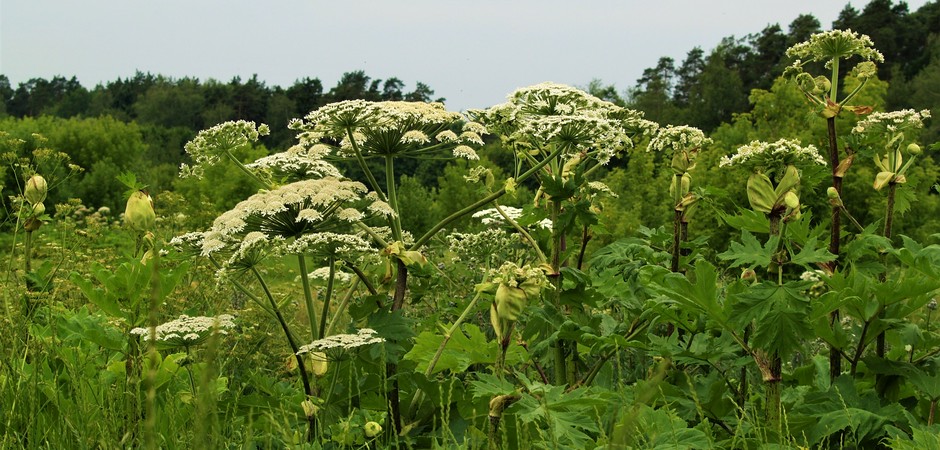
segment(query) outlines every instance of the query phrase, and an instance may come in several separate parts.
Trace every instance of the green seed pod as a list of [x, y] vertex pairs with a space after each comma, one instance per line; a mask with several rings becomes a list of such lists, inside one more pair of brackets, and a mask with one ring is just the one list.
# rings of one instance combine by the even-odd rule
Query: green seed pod
[[29, 203], [35, 205], [44, 201], [48, 191], [47, 181], [40, 175], [37, 174], [32, 176], [29, 180], [27, 180], [24, 192], [24, 196]]
[[922, 153], [922, 149], [919, 145], [915, 143], [912, 143], [907, 146], [907, 152], [911, 154], [912, 155], [918, 155]]
[[761, 173], [755, 173], [750, 176], [747, 183], [747, 195], [751, 208], [757, 212], [770, 213], [777, 197], [774, 191], [773, 186], [769, 178], [765, 175]]
[[132, 194], [127, 202], [125, 212], [125, 223], [133, 230], [140, 232], [144, 232], [154, 229], [156, 215], [154, 211], [152, 198], [148, 194], [143, 191], [137, 191]]

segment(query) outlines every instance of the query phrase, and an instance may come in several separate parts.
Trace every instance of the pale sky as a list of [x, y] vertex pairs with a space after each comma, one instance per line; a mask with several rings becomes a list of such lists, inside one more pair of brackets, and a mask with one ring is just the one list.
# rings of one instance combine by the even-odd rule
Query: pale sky
[[[722, 37], [752, 34], [778, 22], [786, 33], [789, 23], [801, 13], [812, 13], [827, 30], [847, 2], [861, 11], [867, 0], [590, 0], [572, 1], [550, 0], [67, 0], [0, 0], [0, 70], [14, 86], [33, 77], [74, 76], [89, 89], [100, 83], [133, 76], [136, 70], [178, 78], [186, 76], [227, 82], [237, 75], [244, 80], [255, 74], [269, 86], [287, 87], [302, 77], [320, 78], [326, 91], [346, 72], [361, 70], [374, 79], [400, 78], [411, 91], [417, 81], [427, 83], [452, 111], [486, 107], [502, 102], [514, 89], [548, 80], [583, 87], [596, 77], [622, 91], [632, 86], [645, 68], [654, 66], [661, 56], [671, 56], [678, 65], [695, 45], [709, 52]], [[907, 1], [911, 12], [923, 5], [927, 0]]]

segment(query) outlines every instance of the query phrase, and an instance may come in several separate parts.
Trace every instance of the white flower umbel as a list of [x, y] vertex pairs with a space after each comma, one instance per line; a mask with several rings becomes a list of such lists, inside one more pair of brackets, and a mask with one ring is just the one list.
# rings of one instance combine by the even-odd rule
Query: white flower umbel
[[347, 213], [345, 221], [337, 213], [344, 210], [347, 204], [352, 205], [362, 199], [367, 189], [363, 184], [352, 181], [345, 181], [334, 178], [325, 178], [294, 182], [269, 191], [262, 191], [237, 204], [233, 209], [219, 216], [214, 222], [212, 227], [205, 235], [203, 242], [203, 254], [207, 255], [218, 249], [218, 242], [227, 243], [234, 237], [254, 231], [260, 231], [270, 236], [293, 237], [316, 231], [332, 229], [352, 218]]
[[290, 180], [298, 180], [308, 178], [323, 178], [327, 177], [342, 178], [341, 174], [337, 168], [323, 159], [331, 153], [332, 149], [328, 146], [321, 144], [315, 144], [310, 146], [298, 144], [284, 152], [278, 153], [260, 158], [245, 166], [251, 169], [266, 170]]
[[800, 166], [806, 164], [826, 165], [826, 161], [819, 153], [814, 145], [803, 146], [796, 140], [782, 139], [772, 143], [760, 141], [753, 141], [746, 145], [740, 146], [735, 154], [722, 157], [719, 164], [720, 167], [734, 166], [738, 165], [761, 171], [771, 171], [775, 169], [781, 169], [788, 165]]
[[[506, 224], [506, 220], [495, 207], [475, 212], [471, 217], [480, 219], [484, 225], [502, 224]], [[511, 219], [516, 220], [523, 216], [523, 209], [510, 206], [500, 206], [500, 209]], [[536, 227], [544, 229], [551, 229], [552, 223], [551, 219], [544, 219], [534, 224]]]
[[[358, 152], [364, 155], [424, 156], [430, 153], [441, 154], [453, 153], [453, 147], [460, 145], [483, 145], [481, 137], [486, 131], [479, 123], [467, 128], [466, 119], [462, 114], [449, 111], [440, 103], [410, 102], [399, 101], [373, 102], [362, 100], [349, 100], [326, 105], [308, 114], [303, 121], [292, 122], [291, 127], [302, 132], [301, 139], [313, 139], [317, 141], [340, 145], [340, 156], [347, 156]], [[455, 156], [466, 157], [476, 154], [462, 151]], [[458, 135], [453, 129], [461, 127], [462, 133]]]
[[832, 30], [812, 35], [809, 40], [792, 46], [785, 52], [788, 57], [800, 59], [804, 61], [823, 61], [828, 62], [834, 58], [848, 58], [852, 56], [858, 56], [864, 60], [869, 61], [884, 62], [884, 56], [876, 50], [870, 36], [847, 30]]
[[231, 152], [239, 148], [250, 145], [258, 140], [260, 136], [268, 135], [270, 130], [267, 125], [262, 124], [257, 126], [254, 122], [240, 120], [225, 122], [199, 132], [195, 138], [184, 146], [184, 151], [194, 160], [194, 165], [190, 166], [186, 164], [181, 165], [181, 177], [194, 176], [201, 177], [204, 168], [218, 163], [223, 158], [233, 158]]
[[[164, 348], [179, 347], [190, 347], [201, 343], [208, 339], [213, 333], [224, 335], [228, 334], [227, 330], [233, 329], [235, 325], [233, 316], [226, 314], [213, 317], [200, 316], [192, 317], [183, 314], [177, 319], [160, 325], [155, 328], [156, 343]], [[139, 327], [131, 330], [130, 334], [141, 336], [144, 341], [149, 341], [151, 337], [151, 332], [150, 328]]]
[[386, 342], [384, 338], [378, 336], [375, 330], [368, 328], [364, 328], [359, 330], [356, 334], [339, 334], [326, 337], [312, 342], [299, 348], [297, 352], [298, 355], [315, 352], [323, 352], [331, 354], [338, 350], [345, 351], [356, 349], [363, 346]]
[[890, 139], [898, 133], [903, 133], [904, 131], [920, 129], [924, 126], [923, 121], [931, 117], [929, 110], [916, 111], [912, 109], [905, 109], [905, 110], [886, 112], [874, 112], [870, 114], [863, 120], [859, 121], [852, 131], [856, 134], [868, 133], [881, 134]]
[[677, 152], [686, 150], [699, 149], [713, 141], [704, 135], [703, 131], [697, 128], [683, 125], [681, 126], [670, 126], [659, 128], [655, 135], [651, 140], [647, 149], [653, 151], [663, 151], [670, 150]]
[[620, 107], [593, 96], [579, 89], [556, 83], [547, 82], [519, 89], [509, 95], [507, 102], [484, 110], [470, 110], [469, 115], [492, 131], [500, 134], [511, 143], [517, 143], [529, 148], [546, 149], [550, 145], [561, 146], [567, 154], [586, 154], [603, 164], [622, 151], [633, 146], [633, 140], [652, 133], [657, 125], [642, 118], [642, 113]]

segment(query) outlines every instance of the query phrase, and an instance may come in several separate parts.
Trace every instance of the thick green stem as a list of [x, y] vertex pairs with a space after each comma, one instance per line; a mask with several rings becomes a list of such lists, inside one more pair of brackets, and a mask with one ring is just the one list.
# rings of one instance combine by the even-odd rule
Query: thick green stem
[[[886, 239], [891, 240], [893, 231], [893, 221], [897, 183], [893, 182], [889, 182], [883, 234]], [[876, 339], [876, 356], [883, 358], [886, 352], [886, 336], [885, 331], [881, 331]], [[885, 282], [887, 278], [887, 260], [886, 255], [883, 259], [885, 267], [885, 271], [880, 276], [882, 282]], [[878, 315], [883, 318], [886, 315], [884, 310]]]
[[[446, 346], [453, 335], [458, 331], [460, 326], [474, 309], [481, 295], [479, 290], [461, 314], [447, 331], [444, 335], [444, 337], [436, 352], [430, 361], [424, 373], [425, 377], [430, 377], [434, 368], [442, 356]], [[410, 404], [409, 411], [414, 414], [416, 406], [420, 402], [424, 392], [418, 389]], [[487, 282], [484, 277], [483, 283]]]
[[515, 230], [521, 234], [537, 254], [541, 263], [545, 263], [549, 260], [541, 250], [537, 243], [527, 231], [523, 228], [512, 218], [507, 214], [505, 212], [498, 203], [494, 201], [494, 206], [497, 211]]
[[838, 90], [839, 84], [839, 64], [840, 62], [838, 57], [831, 59], [832, 76], [830, 80], [831, 84], [829, 97], [831, 102], [837, 103]]
[[678, 209], [674, 211], [673, 228], [673, 243], [672, 248], [671, 271], [675, 273], [679, 272], [680, 264], [680, 255], [682, 227], [681, 225], [683, 212]]
[[401, 214], [398, 202], [395, 176], [394, 169], [394, 159], [390, 154], [385, 157], [386, 181], [388, 200], [390, 206], [395, 213], [395, 215], [389, 219], [395, 240], [402, 241]]
[[[832, 185], [841, 198], [843, 178], [838, 168], [840, 163], [836, 130], [834, 117], [827, 119], [827, 124], [829, 147], [829, 161], [832, 172]], [[833, 205], [831, 213], [831, 224], [829, 252], [835, 255], [830, 263], [830, 268], [833, 272], [837, 269], [840, 252], [841, 216], [845, 206], [839, 206]], [[835, 380], [842, 373], [842, 360], [841, 351], [832, 344], [829, 344], [829, 366], [830, 380]], [[829, 320], [832, 327], [841, 326], [840, 311], [836, 309], [830, 312]], [[837, 58], [834, 62], [834, 73], [837, 74]], [[835, 89], [835, 81], [832, 88]]]
[[331, 254], [328, 259], [329, 269], [326, 292], [322, 311], [320, 321], [319, 336], [325, 337], [326, 335], [327, 316], [329, 315], [329, 308], [333, 292], [335, 272], [335, 257]]
[[354, 137], [351, 129], [347, 128], [346, 133], [353, 149], [354, 154], [360, 167], [363, 171], [372, 190], [376, 192], [376, 193], [382, 201], [388, 201], [380, 186], [377, 182], [367, 164], [365, 158], [364, 158], [357, 142]]
[[[506, 193], [505, 188], [501, 188], [491, 194], [452, 214], [444, 219], [419, 238], [411, 248], [412, 250], [416, 250], [425, 244], [438, 232], [453, 221], [455, 221], [500, 197]], [[555, 150], [544, 159], [516, 178], [516, 184], [520, 183], [538, 171], [543, 167], [562, 153], [563, 149], [559, 148]]]
[[[554, 200], [550, 200], [551, 218], [553, 226], [552, 231], [552, 235], [551, 256], [550, 263], [552, 271], [550, 275], [555, 288], [553, 291], [553, 302], [556, 309], [561, 313], [563, 308], [560, 299], [563, 283], [561, 272], [561, 258], [563, 242], [562, 243], [563, 233], [558, 220], [561, 213], [561, 203]], [[554, 367], [555, 383], [560, 384], [564, 384], [568, 377], [566, 354], [566, 347], [568, 343], [559, 338], [554, 347]]]
[[270, 189], [274, 186], [272, 184], [260, 178], [258, 175], [251, 171], [226, 148], [225, 153], [230, 160], [244, 173], [265, 189]]
[[309, 397], [313, 395], [304, 361], [302, 356], [298, 354], [299, 348], [295, 342], [293, 336], [276, 303], [266, 283], [261, 275], [253, 266], [251, 270], [257, 280], [270, 303], [271, 310], [273, 311], [284, 333], [290, 347], [295, 357], [301, 377], [304, 388], [305, 394]]
[[326, 336], [332, 335], [332, 332], [335, 328], [337, 321], [341, 314], [345, 311], [361, 280], [358, 277], [353, 280], [351, 285], [339, 304], [335, 313], [329, 323], [326, 329], [321, 335]]
[[31, 272], [32, 238], [33, 232], [27, 230], [25, 240], [25, 251], [24, 258], [25, 256], [24, 269], [26, 274], [29, 274]]
[[309, 321], [311, 336], [311, 342], [319, 339], [318, 328], [314, 303], [312, 292], [309, 281], [308, 272], [305, 257], [303, 254], [297, 254], [301, 281], [303, 289], [305, 304]]

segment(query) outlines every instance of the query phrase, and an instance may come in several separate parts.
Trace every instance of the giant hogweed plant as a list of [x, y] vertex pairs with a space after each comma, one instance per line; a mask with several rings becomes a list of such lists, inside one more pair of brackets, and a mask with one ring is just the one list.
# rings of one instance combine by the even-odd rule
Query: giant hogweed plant
[[[876, 62], [884, 62], [883, 54], [876, 50], [870, 37], [848, 30], [834, 30], [812, 35], [809, 40], [794, 45], [785, 52], [787, 56], [795, 59], [794, 63], [784, 71], [783, 76], [795, 83], [804, 94], [814, 110], [827, 121], [828, 159], [832, 174], [833, 197], [841, 197], [843, 180], [854, 160], [854, 155], [848, 147], [845, 157], [840, 157], [836, 119], [843, 111], [850, 111], [860, 115], [870, 113], [873, 108], [863, 105], [851, 105], [852, 101], [872, 77], [877, 75]], [[842, 231], [841, 222], [842, 216], [849, 213], [844, 204], [834, 204], [831, 210], [829, 251], [835, 256], [826, 270], [835, 270], [839, 263]], [[844, 94], [840, 89], [843, 72], [849, 73], [841, 64], [851, 59], [859, 60], [851, 70], [858, 82], [850, 92]], [[833, 379], [841, 373], [841, 361], [835, 349], [830, 349], [830, 375]], [[824, 74], [814, 76], [803, 69], [812, 63], [823, 63], [831, 72], [828, 77]], [[832, 320], [835, 324], [839, 319], [839, 311], [833, 311]]]

